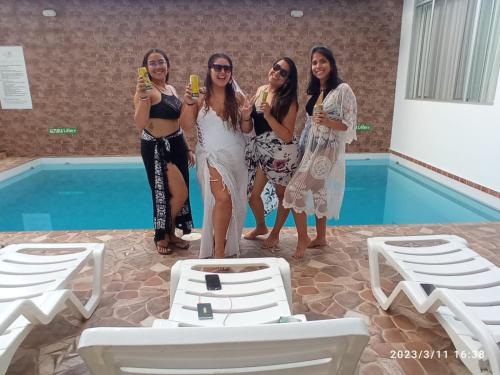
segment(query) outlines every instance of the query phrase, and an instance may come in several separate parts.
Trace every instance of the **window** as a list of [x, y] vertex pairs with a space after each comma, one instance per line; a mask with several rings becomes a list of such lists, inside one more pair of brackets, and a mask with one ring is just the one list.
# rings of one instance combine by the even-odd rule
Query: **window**
[[407, 90], [407, 97], [413, 99], [430, 99], [442, 101], [454, 101], [493, 104], [497, 83], [500, 61], [500, 0], [416, 0]]

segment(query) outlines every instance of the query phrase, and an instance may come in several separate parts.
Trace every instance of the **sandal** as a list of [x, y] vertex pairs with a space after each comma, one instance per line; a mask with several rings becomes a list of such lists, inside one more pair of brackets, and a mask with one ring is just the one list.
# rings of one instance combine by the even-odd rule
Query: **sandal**
[[174, 251], [169, 248], [169, 244], [167, 240], [154, 240], [155, 245], [157, 252], [161, 255], [169, 255]]
[[189, 249], [190, 245], [190, 243], [172, 234], [170, 235], [170, 239], [169, 246], [181, 250], [185, 250]]

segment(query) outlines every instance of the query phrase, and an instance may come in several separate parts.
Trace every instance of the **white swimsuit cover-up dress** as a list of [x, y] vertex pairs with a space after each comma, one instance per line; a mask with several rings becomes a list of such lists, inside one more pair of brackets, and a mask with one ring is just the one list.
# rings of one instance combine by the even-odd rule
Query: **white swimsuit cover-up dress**
[[212, 257], [214, 249], [213, 227], [212, 216], [215, 200], [211, 191], [208, 164], [219, 172], [223, 180], [223, 185], [230, 191], [232, 204], [232, 214], [226, 236], [225, 257], [239, 256], [240, 252], [239, 248], [246, 212], [248, 172], [245, 162], [245, 137], [238, 127], [236, 131], [232, 130], [227, 122], [217, 115], [213, 109], [204, 107], [198, 112], [197, 121], [198, 143], [196, 147], [196, 159], [197, 175], [202, 191], [204, 213], [203, 217], [202, 234], [199, 257], [204, 258]]
[[306, 140], [304, 154], [297, 170], [287, 187], [284, 195], [283, 206], [310, 215], [314, 214], [319, 218], [325, 217], [338, 219], [343, 198], [345, 185], [345, 145], [356, 139], [357, 105], [355, 95], [347, 83], [342, 83], [329, 93], [323, 100], [323, 110], [329, 118], [340, 121], [347, 126], [347, 130], [343, 131], [333, 129], [326, 126], [314, 124], [311, 116], [307, 115], [303, 138]]

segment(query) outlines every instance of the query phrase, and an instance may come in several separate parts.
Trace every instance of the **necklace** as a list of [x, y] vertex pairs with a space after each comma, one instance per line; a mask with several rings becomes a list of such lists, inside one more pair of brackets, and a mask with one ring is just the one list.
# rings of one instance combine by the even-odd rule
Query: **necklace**
[[167, 95], [168, 89], [167, 91], [167, 87], [163, 87], [163, 88], [158, 85], [154, 83], [152, 84], [162, 93], [166, 95]]

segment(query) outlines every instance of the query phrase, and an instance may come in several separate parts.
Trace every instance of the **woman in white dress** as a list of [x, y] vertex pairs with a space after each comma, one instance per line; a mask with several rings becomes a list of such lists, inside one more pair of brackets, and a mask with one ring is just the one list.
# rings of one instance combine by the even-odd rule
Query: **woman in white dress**
[[[284, 207], [293, 209], [298, 235], [298, 243], [294, 257], [302, 258], [306, 248], [327, 245], [326, 234], [326, 218], [338, 218], [343, 198], [345, 181], [345, 145], [356, 139], [355, 129], [356, 125], [357, 109], [356, 99], [349, 85], [339, 78], [333, 53], [323, 45], [312, 48], [310, 78], [307, 92], [310, 96], [306, 106], [307, 118], [301, 142], [304, 152], [301, 162], [296, 172], [286, 189], [283, 203]], [[307, 214], [315, 214], [317, 237], [312, 242], [307, 233]]]
[[204, 213], [199, 258], [215, 257], [220, 258], [239, 255], [239, 244], [246, 214], [246, 193], [248, 177], [245, 161], [245, 140], [243, 134], [252, 131], [252, 122], [241, 120], [250, 118], [251, 107], [248, 101], [240, 94], [235, 92], [232, 75], [233, 65], [230, 57], [222, 53], [216, 53], [209, 58], [207, 75], [205, 80], [206, 92], [195, 101], [191, 95], [191, 87], [187, 86], [184, 100], [187, 105], [183, 107], [180, 120], [181, 125], [186, 132], [195, 125], [198, 133], [198, 143], [196, 147], [196, 156], [197, 174], [201, 187], [204, 204]]

